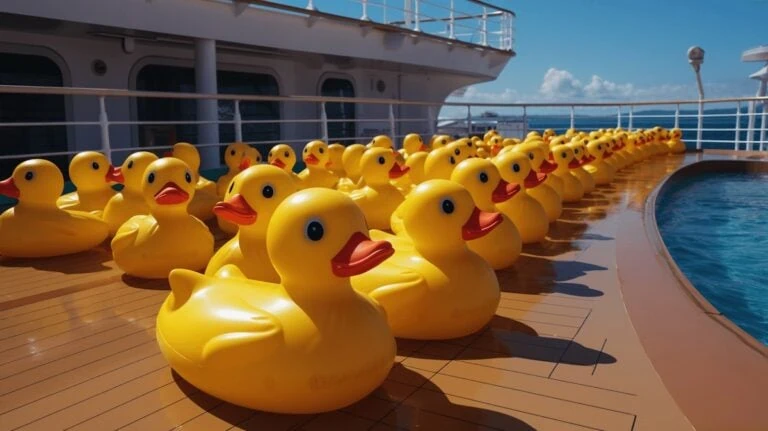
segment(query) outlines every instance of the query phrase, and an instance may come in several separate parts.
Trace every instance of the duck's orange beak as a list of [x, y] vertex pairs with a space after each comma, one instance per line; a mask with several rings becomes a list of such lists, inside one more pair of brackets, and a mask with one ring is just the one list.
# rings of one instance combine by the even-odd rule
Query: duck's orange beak
[[424, 152], [428, 151], [428, 147], [422, 143], [419, 148], [419, 151], [426, 151]]
[[521, 189], [519, 185], [515, 184], [511, 184], [501, 179], [496, 187], [492, 193], [491, 199], [494, 203], [498, 203], [506, 201], [516, 195]]
[[258, 214], [247, 202], [243, 196], [239, 194], [237, 194], [222, 202], [218, 202], [213, 208], [214, 214], [230, 222], [240, 225], [249, 225], [255, 223]]
[[485, 212], [476, 207], [472, 214], [462, 228], [462, 238], [467, 241], [479, 238], [487, 234], [491, 231], [503, 221], [503, 216], [497, 212]]
[[568, 168], [573, 169], [580, 167], [582, 165], [581, 161], [578, 160], [574, 158], [574, 159], [569, 162], [568, 167]]
[[156, 202], [161, 205], [172, 205], [186, 202], [189, 198], [189, 194], [180, 188], [179, 186], [172, 182], [168, 182], [163, 187], [154, 197]]
[[610, 151], [606, 151], [604, 154], [604, 158], [607, 158], [612, 156], [614, 154]]
[[310, 154], [304, 159], [305, 163], [312, 165], [316, 165], [319, 163], [319, 159], [313, 154]]
[[552, 172], [557, 169], [557, 165], [556, 164], [551, 162], [548, 160], [544, 160], [540, 166], [539, 171], [540, 172], [544, 174], [547, 174]]
[[390, 179], [396, 179], [401, 177], [407, 173], [410, 169], [408, 166], [402, 167], [397, 163], [394, 163], [388, 174]]
[[110, 165], [105, 176], [105, 182], [111, 182], [124, 183], [124, 177], [120, 167], [115, 167]]
[[531, 170], [525, 179], [524, 184], [526, 188], [532, 188], [536, 187], [545, 181], [547, 177], [547, 174], [541, 173], [537, 173], [533, 170]]
[[494, 145], [491, 148], [491, 155], [494, 156], [498, 155], [502, 148], [502, 146]]
[[359, 232], [355, 232], [350, 238], [338, 254], [331, 259], [331, 264], [334, 275], [344, 278], [350, 277], [364, 273], [372, 269], [394, 254], [394, 249], [391, 243], [384, 241], [373, 241], [363, 233]]
[[239, 171], [242, 171], [250, 167], [251, 163], [251, 161], [249, 158], [245, 157], [244, 157], [238, 166]]
[[281, 169], [283, 169], [287, 166], [286, 165], [281, 159], [277, 158], [275, 158], [270, 164], [277, 167]]
[[18, 199], [20, 195], [20, 191], [16, 185], [12, 177], [7, 179], [0, 182], [0, 194], [16, 199]]

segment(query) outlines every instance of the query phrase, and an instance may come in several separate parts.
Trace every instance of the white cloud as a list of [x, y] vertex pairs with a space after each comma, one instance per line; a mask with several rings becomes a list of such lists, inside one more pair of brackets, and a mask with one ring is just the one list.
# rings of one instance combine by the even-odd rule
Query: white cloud
[[549, 68], [545, 74], [539, 90], [540, 94], [547, 98], [557, 99], [581, 97], [584, 93], [583, 85], [573, 74], [568, 71], [554, 68]]

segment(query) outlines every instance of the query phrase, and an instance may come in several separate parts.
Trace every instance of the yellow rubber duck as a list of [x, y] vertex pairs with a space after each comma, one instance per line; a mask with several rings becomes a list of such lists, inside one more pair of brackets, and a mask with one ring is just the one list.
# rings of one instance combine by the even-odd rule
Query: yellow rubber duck
[[146, 202], [142, 190], [142, 184], [144, 177], [144, 172], [148, 166], [159, 158], [153, 153], [142, 151], [131, 154], [127, 157], [119, 169], [124, 178], [124, 188], [117, 194], [110, 199], [104, 209], [103, 218], [109, 227], [110, 235], [114, 236], [120, 226], [133, 216], [149, 214], [149, 207]]
[[346, 177], [340, 178], [336, 187], [339, 190], [347, 192], [362, 186], [361, 179], [360, 164], [360, 160], [363, 154], [366, 150], [365, 146], [361, 144], [353, 144], [346, 147], [342, 156], [342, 161], [346, 175]]
[[58, 198], [57, 204], [61, 209], [91, 212], [101, 217], [103, 210], [107, 203], [117, 192], [111, 187], [111, 183], [123, 183], [123, 177], [119, 169], [111, 165], [104, 154], [93, 151], [85, 151], [77, 154], [73, 157], [69, 165], [69, 176], [77, 191], [66, 194]]
[[218, 202], [219, 198], [217, 194], [217, 184], [205, 178], [199, 174], [200, 158], [199, 152], [195, 146], [187, 142], [179, 142], [174, 145], [171, 152], [168, 156], [176, 158], [184, 162], [189, 168], [192, 174], [196, 190], [189, 204], [187, 209], [190, 214], [201, 220], [205, 221], [213, 219], [214, 215], [212, 211], [213, 206]]
[[286, 144], [277, 144], [272, 148], [268, 154], [268, 163], [281, 169], [289, 175], [295, 183], [297, 187], [302, 187], [302, 181], [293, 170], [295, 166], [297, 159], [295, 152], [292, 147]]
[[465, 140], [459, 140], [452, 142], [444, 147], [450, 151], [453, 155], [456, 163], [457, 164], [471, 157], [471, 151], [469, 147], [467, 147]]
[[494, 129], [490, 129], [484, 134], [483, 139], [484, 142], [488, 143], [491, 137], [495, 136], [499, 136], [499, 133]]
[[142, 186], [142, 192], [150, 210], [150, 215], [140, 215], [132, 217], [119, 228], [111, 243], [114, 261], [119, 268], [129, 275], [144, 278], [166, 278], [172, 269], [179, 268], [202, 270], [213, 255], [214, 239], [207, 226], [201, 221], [187, 212], [187, 208], [196, 191], [193, 173], [187, 164], [176, 158], [162, 158], [151, 163], [145, 171]]
[[[514, 197], [520, 190], [519, 186], [508, 183], [502, 179], [496, 167], [491, 161], [478, 158], [472, 158], [459, 163], [452, 173], [451, 180], [460, 184], [469, 192], [476, 206], [481, 210], [487, 212], [497, 212], [496, 203], [504, 202]], [[476, 239], [467, 242], [469, 249], [481, 256], [496, 270], [507, 268], [517, 260], [522, 250], [522, 244], [519, 232], [512, 221], [506, 216], [502, 215], [503, 221], [488, 234]]]
[[405, 151], [405, 157], [406, 161], [411, 156], [420, 152], [427, 152], [429, 149], [424, 143], [422, 138], [419, 134], [411, 133], [406, 135], [403, 141], [403, 148]]
[[678, 128], [673, 128], [670, 134], [670, 138], [667, 143], [670, 152], [677, 154], [683, 153], [686, 151], [686, 147], [685, 143], [681, 140], [682, 136], [682, 131]]
[[438, 149], [444, 147], [449, 144], [453, 140], [447, 135], [438, 135], [432, 140], [431, 145], [430, 144], [432, 150]]
[[300, 191], [282, 202], [275, 211], [267, 236], [267, 251], [282, 282], [275, 284], [244, 279], [234, 266], [224, 266], [216, 278], [184, 270], [174, 270], [170, 277], [171, 293], [162, 305], [157, 318], [157, 338], [161, 352], [176, 372], [197, 388], [224, 401], [260, 411], [295, 414], [310, 414], [338, 410], [361, 400], [382, 384], [391, 370], [396, 354], [396, 344], [381, 305], [351, 289], [349, 277], [370, 271], [395, 252], [389, 243], [368, 240], [364, 217], [351, 199], [336, 190], [314, 188]]
[[394, 256], [370, 271], [352, 278], [352, 284], [355, 289], [369, 295], [383, 306], [395, 336], [412, 339], [430, 340], [458, 338], [469, 335], [483, 328], [494, 317], [500, 298], [498, 281], [492, 267], [482, 258], [467, 247], [466, 242], [488, 234], [504, 220], [501, 214], [484, 212], [475, 207], [469, 192], [458, 184], [448, 180], [430, 180], [416, 186], [400, 208], [405, 233], [398, 237], [376, 230], [370, 231], [374, 239], [392, 239], [397, 242], [411, 241], [412, 246], [396, 249]]
[[298, 190], [296, 184], [285, 171], [275, 166], [267, 165], [257, 165], [249, 168], [234, 177], [223, 202], [219, 202], [214, 208], [216, 215], [234, 225], [239, 227], [237, 234], [219, 249], [209, 262], [205, 274], [212, 276], [225, 265], [234, 264], [249, 279], [271, 282], [279, 282], [279, 277], [268, 256], [266, 245], [267, 228], [274, 211], [283, 200]]
[[587, 146], [587, 150], [592, 158], [592, 160], [584, 166], [586, 170], [592, 174], [596, 185], [603, 185], [608, 184], [613, 180], [615, 173], [614, 169], [604, 161], [604, 156], [610, 156], [605, 138], [601, 138], [590, 142]]
[[575, 159], [579, 161], [579, 167], [572, 169], [571, 172], [578, 178], [582, 185], [585, 194], [591, 193], [595, 188], [595, 181], [591, 174], [582, 167], [592, 159], [587, 153], [586, 146], [579, 140], [574, 140], [567, 144], [573, 151]]
[[56, 165], [48, 161], [40, 159], [33, 159], [22, 162], [15, 168], [11, 177], [0, 182], [0, 194], [19, 200], [17, 204], [0, 215], [0, 255], [9, 257], [26, 258], [49, 257], [77, 253], [96, 247], [108, 237], [108, 229], [106, 223], [98, 217], [87, 212], [63, 210], [57, 206], [57, 200], [64, 186], [63, 175]]
[[[549, 221], [544, 207], [527, 193], [520, 192], [507, 201], [496, 203], [497, 209], [512, 220], [519, 232], [523, 244], [537, 243], [544, 240], [549, 228]], [[509, 151], [501, 154], [493, 160], [502, 178], [509, 183], [520, 186], [522, 191], [528, 191], [542, 186], [547, 174], [538, 174], [530, 166], [529, 158], [523, 153]]]
[[328, 161], [325, 168], [338, 177], [342, 178], [346, 176], [342, 158], [345, 148], [342, 144], [335, 143], [328, 146]]
[[413, 185], [417, 185], [426, 180], [425, 171], [425, 163], [429, 154], [428, 152], [418, 152], [406, 158], [406, 165], [409, 169], [408, 175]]
[[219, 197], [223, 197], [228, 189], [231, 179], [240, 172], [250, 166], [250, 161], [247, 157], [248, 150], [250, 146], [241, 142], [236, 142], [227, 146], [224, 155], [224, 163], [229, 170], [216, 181], [216, 192]]
[[551, 151], [556, 164], [557, 164], [557, 169], [551, 173], [557, 176], [563, 180], [564, 187], [563, 198], [563, 202], [576, 202], [582, 199], [585, 192], [583, 184], [572, 171], [581, 167], [580, 161], [576, 159], [574, 152], [570, 147], [564, 144], [560, 144], [553, 147]]
[[402, 169], [396, 161], [392, 151], [382, 148], [371, 148], [364, 153], [361, 160], [361, 170], [365, 184], [362, 188], [352, 191], [349, 195], [363, 212], [370, 229], [390, 230], [390, 219], [393, 212], [404, 200], [404, 194], [390, 182], [399, 178], [408, 172], [408, 167]]
[[[547, 175], [555, 170], [557, 165], [546, 159], [539, 141], [534, 140], [511, 147], [511, 152], [522, 154], [528, 158], [532, 169], [536, 172], [544, 175], [544, 183], [532, 188], [526, 188], [526, 192], [540, 203], [544, 208], [550, 223], [555, 222], [562, 214], [562, 195], [557, 192], [557, 188], [562, 187], [562, 180], [558, 178], [555, 180], [550, 179], [551, 175]], [[500, 153], [499, 157], [504, 153]]]
[[327, 144], [319, 140], [315, 140], [308, 143], [303, 150], [303, 160], [307, 167], [298, 174], [303, 184], [302, 188], [320, 187], [327, 188], [333, 188], [337, 185], [339, 178], [328, 170], [326, 168], [329, 159], [328, 148]]
[[451, 174], [458, 162], [455, 152], [457, 150], [445, 146], [431, 151], [426, 157], [424, 163], [424, 180], [435, 179], [450, 179]]

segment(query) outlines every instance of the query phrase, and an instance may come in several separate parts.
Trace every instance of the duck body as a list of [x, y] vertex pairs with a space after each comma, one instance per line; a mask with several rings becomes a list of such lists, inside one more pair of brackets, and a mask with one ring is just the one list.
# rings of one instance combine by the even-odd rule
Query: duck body
[[386, 230], [390, 229], [390, 219], [394, 211], [404, 200], [403, 193], [389, 181], [403, 177], [408, 172], [408, 168], [403, 169], [396, 161], [392, 151], [384, 148], [371, 148], [364, 153], [361, 159], [361, 171], [366, 185], [361, 188], [349, 194], [352, 199], [363, 212], [369, 227], [373, 229]]
[[316, 187], [325, 188], [335, 188], [340, 178], [325, 168], [329, 161], [329, 152], [328, 147], [323, 141], [311, 141], [304, 147], [303, 154], [303, 160], [307, 167], [301, 172], [298, 175], [302, 182], [302, 188], [312, 188]]
[[219, 197], [224, 197], [229, 186], [229, 184], [233, 177], [246, 168], [250, 166], [250, 161], [248, 157], [248, 154], [250, 146], [241, 142], [236, 142], [227, 146], [224, 155], [224, 162], [228, 169], [227, 172], [217, 179], [216, 186], [216, 195]]
[[[545, 211], [546, 217], [549, 223], [555, 222], [562, 214], [562, 201], [560, 197], [554, 189], [545, 183], [543, 183], [533, 188], [526, 189], [526, 193], [540, 203], [542, 207]], [[548, 178], [550, 175], [546, 175]]]
[[119, 169], [112, 166], [104, 154], [93, 151], [84, 151], [74, 156], [69, 166], [70, 177], [77, 190], [66, 194], [58, 198], [57, 205], [61, 209], [91, 212], [100, 217], [108, 201], [118, 193], [112, 188], [111, 183], [123, 183], [123, 178]]
[[19, 199], [18, 204], [0, 214], [0, 255], [9, 257], [26, 258], [48, 257], [72, 254], [88, 250], [99, 245], [107, 238], [108, 230], [106, 223], [98, 217], [85, 212], [63, 210], [58, 207], [56, 201], [64, 184], [63, 177], [59, 169], [53, 163], [39, 159], [32, 159], [19, 164], [10, 178], [0, 182], [0, 194]]
[[572, 173], [572, 169], [580, 168], [580, 161], [575, 159], [575, 155], [572, 149], [566, 145], [560, 144], [552, 148], [552, 152], [557, 168], [551, 175], [557, 177], [562, 180], [563, 186], [563, 192], [562, 196], [564, 202], [577, 202], [584, 196], [584, 187], [579, 179]]
[[526, 192], [521, 192], [540, 187], [545, 178], [545, 174], [538, 174], [531, 169], [528, 158], [521, 154], [512, 152], [507, 152], [500, 155], [494, 162], [504, 180], [511, 184], [517, 184], [522, 190], [511, 198], [495, 204], [496, 208], [513, 222], [519, 233], [523, 244], [537, 243], [544, 240], [549, 229], [549, 220], [545, 209], [539, 202]]
[[592, 175], [581, 166], [572, 170], [572, 174], [580, 181], [584, 190], [584, 194], [591, 193], [595, 188], [595, 181]]
[[120, 168], [121, 173], [124, 177], [124, 188], [110, 199], [104, 209], [103, 218], [109, 228], [110, 236], [114, 236], [120, 226], [133, 216], [149, 214], [149, 207], [146, 203], [143, 195], [141, 191], [141, 187], [144, 171], [148, 165], [158, 159], [155, 154], [148, 152], [136, 152], [128, 156]]

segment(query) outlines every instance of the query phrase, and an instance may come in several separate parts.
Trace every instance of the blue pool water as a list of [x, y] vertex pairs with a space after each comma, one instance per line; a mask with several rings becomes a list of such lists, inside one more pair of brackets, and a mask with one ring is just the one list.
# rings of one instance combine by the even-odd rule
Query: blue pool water
[[704, 297], [724, 315], [755, 338], [768, 346], [768, 174], [720, 173], [698, 175], [677, 180], [660, 195], [657, 207], [657, 222], [665, 244], [680, 269]]

